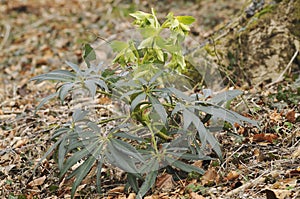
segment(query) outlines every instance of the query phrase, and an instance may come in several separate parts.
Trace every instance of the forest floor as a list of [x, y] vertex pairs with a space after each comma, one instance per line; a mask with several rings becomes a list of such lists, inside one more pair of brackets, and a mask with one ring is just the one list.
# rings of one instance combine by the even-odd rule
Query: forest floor
[[[152, 1], [129, 1], [107, 0], [99, 1], [77, 0], [52, 1], [48, 0], [9, 1], [3, 0], [0, 3], [0, 147], [0, 198], [69, 198], [72, 184], [72, 180], [59, 181], [57, 163], [51, 158], [43, 161], [37, 172], [33, 175], [33, 170], [39, 160], [52, 143], [50, 138], [55, 128], [69, 119], [68, 110], [57, 102], [50, 102], [44, 106], [34, 115], [35, 108], [41, 99], [55, 91], [55, 86], [50, 83], [35, 84], [28, 80], [35, 76], [52, 70], [66, 68], [65, 60], [77, 63], [82, 61], [81, 55], [83, 42], [94, 42], [98, 36], [105, 39], [120, 35], [133, 27], [129, 13], [138, 10], [149, 12], [151, 7], [155, 8], [159, 17], [164, 17], [170, 10], [176, 15], [190, 15], [198, 19], [193, 26], [194, 38], [201, 43], [243, 9], [244, 1], [217, 0], [213, 1]], [[299, 101], [300, 85], [297, 85], [290, 74], [284, 80], [265, 89], [247, 89], [244, 96], [235, 100], [232, 104], [231, 108], [260, 122], [260, 129], [247, 126], [237, 126], [237, 136], [233, 136], [231, 132], [223, 132], [216, 136], [222, 145], [225, 161], [202, 162], [202, 167], [208, 171], [202, 178], [190, 178], [174, 181], [166, 172], [158, 178], [155, 187], [145, 198], [256, 198], [280, 199], [287, 198], [300, 198], [300, 105]], [[96, 193], [94, 179], [88, 177], [82, 184], [77, 193], [77, 198], [134, 198], [134, 194], [124, 192], [124, 176], [117, 172], [112, 171], [111, 175], [104, 179], [103, 184], [104, 191], [101, 195]], [[239, 108], [242, 102], [248, 108]]]

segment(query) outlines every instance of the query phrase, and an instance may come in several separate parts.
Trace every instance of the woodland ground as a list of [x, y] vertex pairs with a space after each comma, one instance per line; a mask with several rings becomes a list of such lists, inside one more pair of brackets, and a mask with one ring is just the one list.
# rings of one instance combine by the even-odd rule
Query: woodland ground
[[[54, 160], [50, 158], [44, 161], [34, 175], [32, 171], [39, 159], [52, 144], [50, 138], [54, 129], [68, 119], [68, 110], [57, 102], [47, 103], [34, 117], [34, 111], [40, 100], [54, 91], [54, 84], [46, 83], [35, 85], [28, 80], [37, 75], [56, 69], [66, 68], [65, 61], [81, 62], [81, 50], [83, 42], [94, 42], [98, 36], [105, 38], [120, 34], [128, 29], [133, 27], [128, 13], [137, 10], [150, 11], [151, 6], [156, 9], [159, 17], [165, 16], [169, 11], [173, 11], [176, 15], [193, 15], [197, 20], [193, 27], [194, 38], [200, 43], [216, 30], [221, 24], [225, 24], [242, 9], [243, 1], [167, 1], [132, 1], [105, 0], [101, 1], [73, 0], [66, 1], [30, 0], [24, 1], [8, 0], [1, 0], [0, 5], [0, 107], [0, 198], [69, 198], [72, 180], [58, 181], [58, 169]], [[196, 177], [191, 177], [174, 181], [170, 175], [164, 173], [159, 177], [153, 190], [146, 198], [266, 198], [300, 198], [300, 148], [299, 85], [294, 84], [295, 74], [288, 74], [280, 84], [275, 84], [267, 89], [251, 88], [246, 89], [244, 97], [233, 101], [230, 108], [261, 122], [261, 129], [237, 126], [238, 136], [229, 131], [219, 133], [217, 136], [223, 148], [225, 162], [221, 163], [217, 160], [209, 162], [198, 162], [207, 172], [202, 178]], [[96, 194], [93, 178], [89, 177], [83, 182], [78, 192], [78, 198], [134, 198], [134, 194], [124, 193], [124, 177], [121, 172], [108, 170], [103, 182], [103, 195]], [[242, 104], [247, 104], [248, 108], [240, 108]], [[99, 99], [99, 103], [106, 103], [105, 100]]]

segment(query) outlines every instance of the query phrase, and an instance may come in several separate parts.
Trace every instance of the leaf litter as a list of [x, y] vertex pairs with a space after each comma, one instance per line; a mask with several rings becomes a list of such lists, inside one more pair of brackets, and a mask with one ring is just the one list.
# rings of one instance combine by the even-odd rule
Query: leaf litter
[[[105, 39], [130, 27], [128, 14], [131, 9], [146, 10], [155, 6], [153, 1], [138, 1], [139, 5], [108, 0], [100, 1], [46, 1], [29, 0], [25, 2], [19, 1], [2, 1], [0, 5], [1, 18], [0, 65], [0, 139], [0, 196], [7, 198], [69, 198], [73, 179], [64, 179], [59, 182], [57, 163], [51, 158], [43, 161], [34, 174], [33, 170], [39, 160], [51, 145], [51, 133], [69, 118], [68, 106], [59, 106], [58, 102], [51, 101], [34, 115], [35, 108], [41, 99], [54, 91], [53, 84], [45, 83], [35, 85], [27, 80], [33, 77], [55, 69], [64, 69], [65, 59], [79, 64], [82, 60], [80, 50], [84, 42], [92, 42], [96, 40], [98, 34]], [[253, 113], [250, 118], [260, 121], [261, 129], [236, 125], [237, 136], [233, 136], [228, 132], [223, 132], [216, 136], [223, 146], [224, 162], [215, 161], [204, 161], [193, 164], [207, 171], [203, 176], [189, 176], [179, 175], [176, 170], [173, 174], [163, 173], [158, 177], [153, 192], [145, 198], [284, 198], [297, 198], [300, 194], [299, 188], [300, 170], [300, 152], [299, 104], [289, 103], [279, 105], [282, 90], [272, 85], [267, 91], [261, 91], [256, 94], [249, 92], [245, 95], [246, 101]], [[193, 27], [194, 34], [199, 35], [199, 40], [217, 30], [216, 24], [228, 21], [227, 16], [238, 10], [240, 5], [235, 5], [228, 1], [213, 3], [207, 1], [196, 6], [190, 1], [180, 6], [168, 0], [169, 5], [158, 8], [157, 13], [167, 13], [170, 9], [179, 14], [185, 14], [194, 16], [205, 24], [198, 27]], [[127, 194], [124, 190], [124, 175], [121, 171], [104, 168], [102, 177], [103, 191], [102, 195], [96, 193], [95, 182], [89, 176], [79, 188], [78, 197], [91, 198], [136, 198], [134, 193]], [[111, 102], [105, 98], [99, 98], [97, 102], [107, 104]], [[219, 11], [214, 15], [207, 12], [214, 8]], [[289, 88], [289, 83], [283, 82], [282, 87]], [[228, 11], [227, 7], [232, 8], [232, 13]], [[271, 93], [275, 98], [269, 98]]]

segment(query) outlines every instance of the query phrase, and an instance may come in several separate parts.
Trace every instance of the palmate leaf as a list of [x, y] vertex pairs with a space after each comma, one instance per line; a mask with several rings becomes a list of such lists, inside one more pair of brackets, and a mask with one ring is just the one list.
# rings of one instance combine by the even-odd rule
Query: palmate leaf
[[141, 162], [143, 162], [145, 161], [141, 154], [131, 145], [126, 142], [123, 141], [118, 139], [110, 139], [111, 144], [117, 149], [123, 153], [130, 157], [132, 157]]
[[107, 150], [105, 151], [105, 155], [111, 164], [116, 166], [127, 172], [134, 173], [139, 173], [134, 163], [135, 159], [130, 156], [122, 151], [121, 151], [112, 144], [112, 142], [108, 142], [107, 146]]
[[193, 111], [192, 111], [188, 108], [187, 108], [183, 110], [184, 129], [185, 130], [187, 130], [191, 124], [193, 124], [197, 130], [200, 140], [202, 144], [202, 149], [204, 149], [207, 141], [211, 146], [212, 148], [216, 153], [221, 160], [222, 158], [222, 154], [221, 149], [218, 142], [214, 136], [206, 129], [204, 125], [201, 121], [199, 117], [195, 115]]

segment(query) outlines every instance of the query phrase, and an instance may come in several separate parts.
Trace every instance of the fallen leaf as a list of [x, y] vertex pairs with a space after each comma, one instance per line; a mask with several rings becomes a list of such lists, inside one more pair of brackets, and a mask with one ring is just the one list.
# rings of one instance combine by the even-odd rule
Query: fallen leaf
[[227, 174], [226, 179], [230, 181], [235, 179], [239, 177], [239, 173], [236, 171], [231, 171]]
[[190, 195], [190, 199], [206, 199], [204, 197], [194, 192], [190, 192], [189, 195]]
[[292, 153], [292, 158], [295, 159], [300, 157], [300, 144], [297, 149]]
[[287, 178], [285, 179], [280, 179], [272, 185], [272, 188], [277, 189], [285, 189], [287, 187], [296, 187], [297, 185], [297, 179], [295, 178]]
[[14, 148], [19, 148], [27, 144], [28, 140], [27, 138], [19, 140], [18, 140], [14, 146]]
[[130, 193], [128, 197], [126, 198], [129, 199], [135, 199], [136, 198], [136, 194], [134, 193]]
[[296, 111], [292, 110], [290, 111], [286, 114], [286, 118], [289, 122], [294, 123], [296, 121], [295, 112]]
[[264, 142], [266, 141], [272, 143], [279, 137], [275, 134], [267, 134], [262, 133], [258, 134], [255, 134], [253, 137], [253, 141], [258, 142]]
[[42, 176], [42, 177], [35, 179], [28, 183], [28, 185], [32, 187], [42, 185], [44, 182], [46, 178], [46, 176]]
[[270, 120], [273, 120], [275, 122], [279, 122], [282, 118], [281, 114], [277, 112], [277, 110], [274, 111], [274, 112], [270, 114]]
[[280, 189], [267, 189], [265, 190], [267, 198], [268, 199], [284, 199], [289, 197], [290, 195], [291, 197], [292, 192], [290, 190]]
[[169, 190], [173, 188], [174, 186], [173, 178], [172, 175], [165, 173], [158, 177], [156, 181], [156, 185], [157, 189], [165, 190]]
[[202, 168], [203, 162], [203, 160], [198, 160], [194, 162], [193, 165], [199, 168]]
[[116, 187], [108, 191], [109, 194], [114, 193], [123, 193], [125, 188], [124, 186], [120, 186]]
[[202, 177], [201, 181], [202, 185], [209, 185], [214, 184], [212, 183], [218, 184], [218, 183], [220, 179], [220, 177], [214, 167], [210, 167], [205, 173]]

